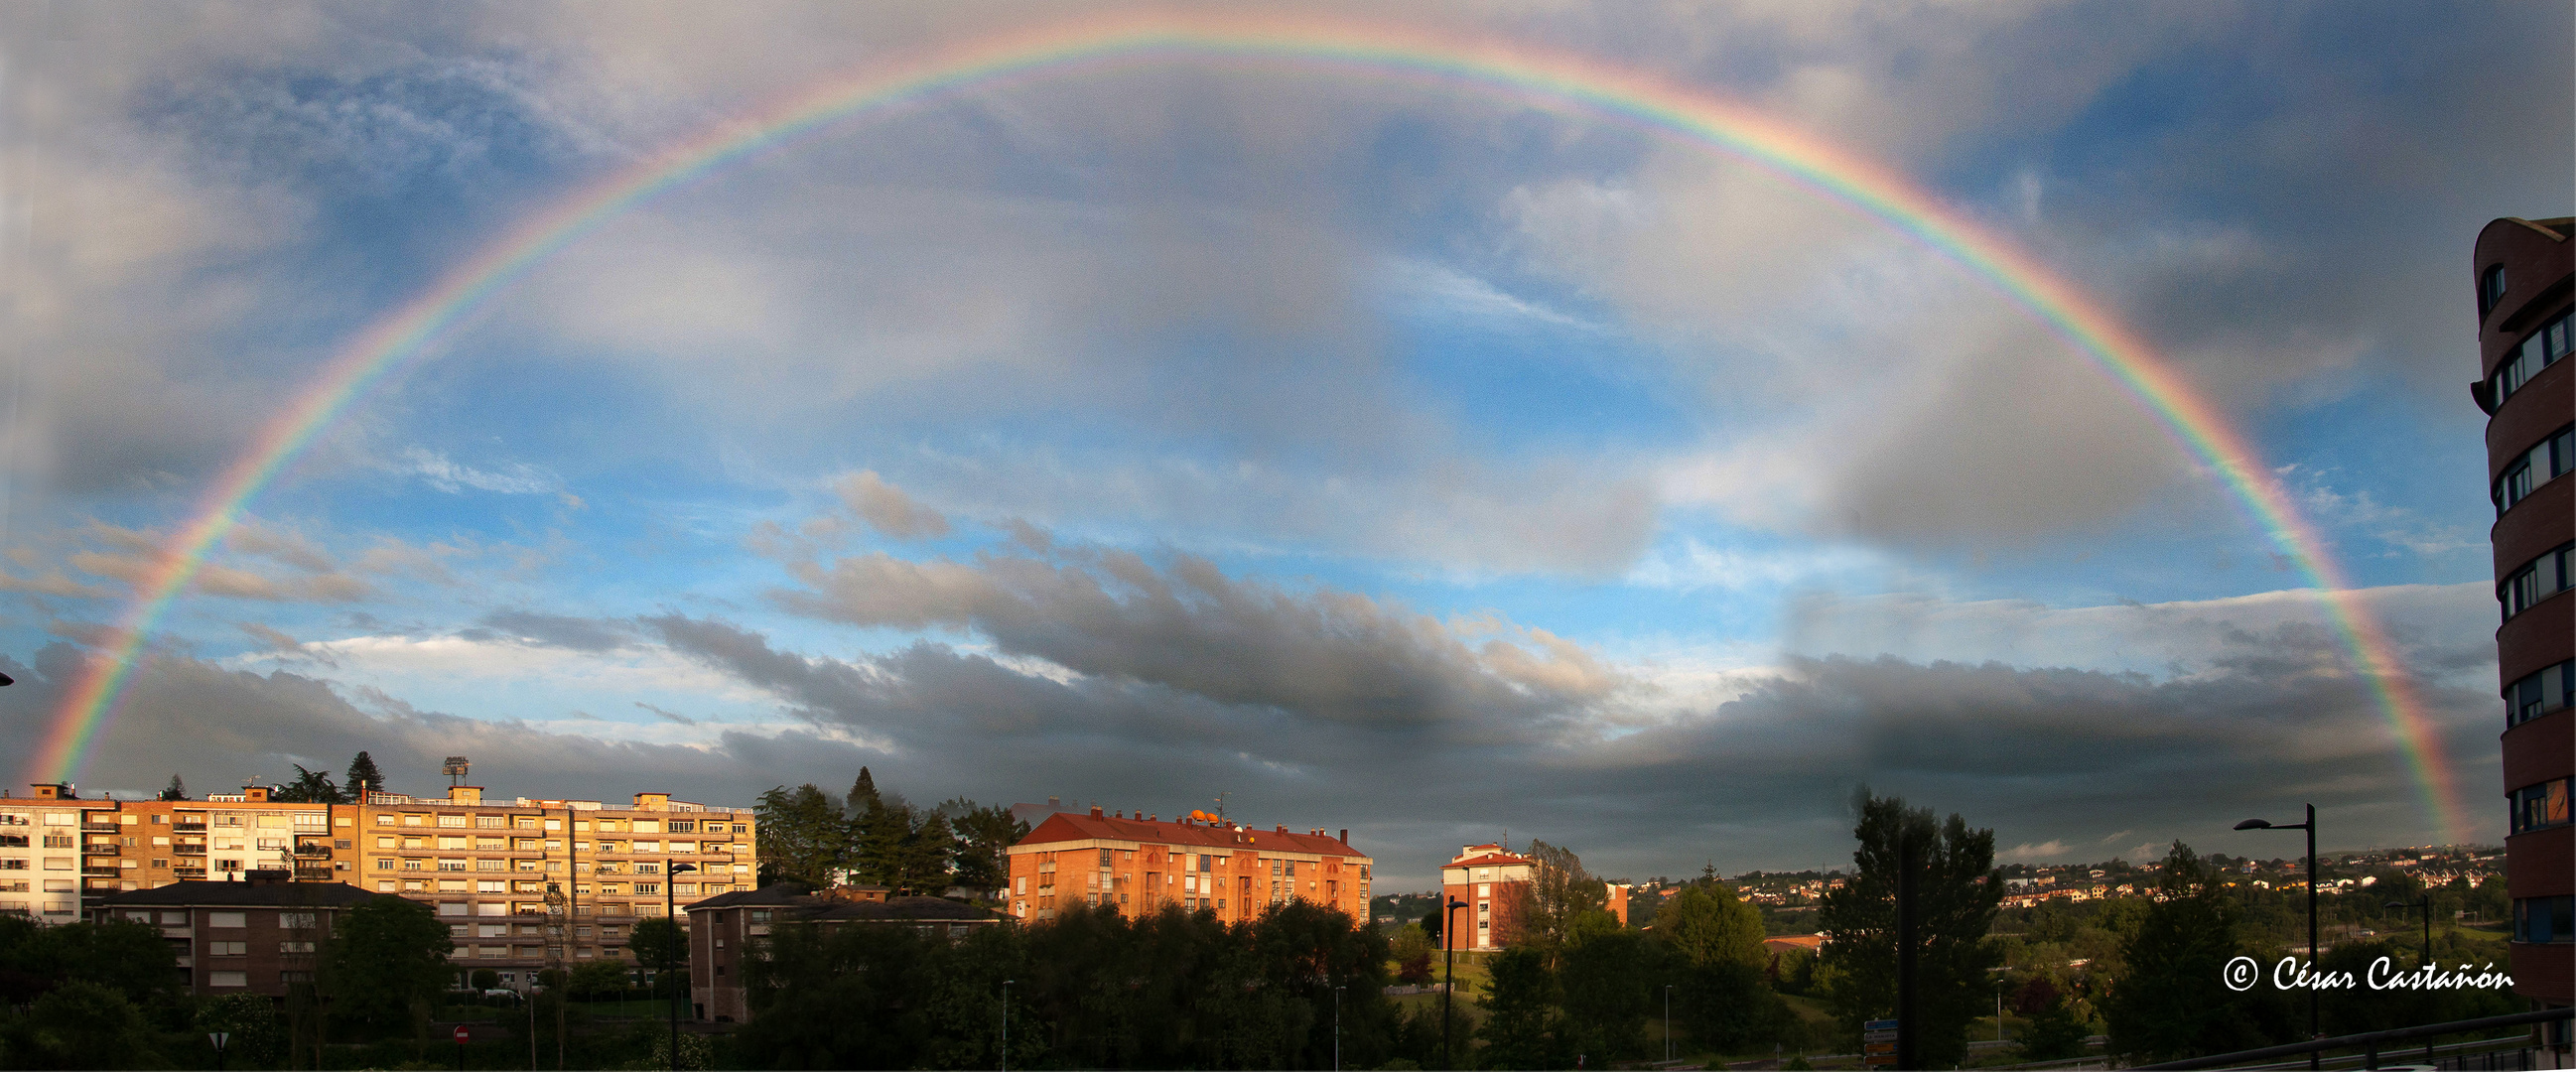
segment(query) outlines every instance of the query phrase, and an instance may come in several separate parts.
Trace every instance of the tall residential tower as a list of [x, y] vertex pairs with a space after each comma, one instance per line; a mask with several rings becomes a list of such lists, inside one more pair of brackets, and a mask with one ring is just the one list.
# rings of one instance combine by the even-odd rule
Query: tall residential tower
[[2473, 279], [2477, 301], [2482, 376], [2471, 392], [2486, 414], [2490, 493], [2498, 515], [2490, 534], [2502, 622], [2496, 634], [2505, 717], [2501, 741], [2503, 784], [2509, 803], [2506, 874], [2514, 915], [2510, 970], [2518, 992], [2537, 1005], [2557, 1007], [2576, 1003], [2576, 855], [2576, 826], [2570, 826], [2570, 777], [2576, 773], [2576, 716], [2568, 702], [2576, 690], [2576, 594], [2571, 594], [2571, 540], [2576, 540], [2576, 480], [2564, 479], [2576, 465], [2570, 422], [2576, 422], [2576, 362], [2569, 362], [2571, 286], [2576, 286], [2576, 219], [2504, 219], [2487, 224], [2476, 242]]

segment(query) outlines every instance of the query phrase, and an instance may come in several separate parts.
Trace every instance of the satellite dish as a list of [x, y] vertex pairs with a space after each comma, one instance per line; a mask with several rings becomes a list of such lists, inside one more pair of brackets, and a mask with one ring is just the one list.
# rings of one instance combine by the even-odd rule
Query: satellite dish
[[14, 684], [14, 680], [4, 673], [0, 673], [0, 686], [5, 686]]

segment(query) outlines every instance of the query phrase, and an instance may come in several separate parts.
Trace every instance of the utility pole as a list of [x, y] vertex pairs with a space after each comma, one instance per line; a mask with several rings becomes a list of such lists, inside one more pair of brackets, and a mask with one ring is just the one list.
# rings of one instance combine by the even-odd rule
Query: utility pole
[[1451, 896], [1444, 906], [1443, 935], [1445, 958], [1442, 1004], [1443, 1023], [1442, 1028], [1442, 1060], [1444, 1069], [1455, 1068], [1451, 1040], [1452, 1030], [1451, 1004], [1454, 991], [1454, 959], [1456, 940], [1455, 911], [1468, 905]]
[[1919, 1061], [1916, 971], [1919, 922], [1915, 908], [1916, 874], [1920, 861], [1920, 849], [1910, 829], [1900, 826], [1896, 894], [1897, 986], [1896, 1006], [1897, 1032], [1895, 1068], [1913, 1069], [1922, 1067]]

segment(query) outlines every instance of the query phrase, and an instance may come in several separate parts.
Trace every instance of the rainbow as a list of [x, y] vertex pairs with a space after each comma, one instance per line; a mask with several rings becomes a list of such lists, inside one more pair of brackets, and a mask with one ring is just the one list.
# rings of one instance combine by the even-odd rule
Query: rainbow
[[2177, 444], [2208, 466], [2255, 525], [2312, 586], [2405, 754], [2430, 811], [2453, 842], [2464, 838], [2463, 811], [2435, 735], [2387, 640], [2307, 522], [2246, 441], [2147, 346], [2070, 282], [1896, 173], [1750, 109], [1586, 58], [1365, 22], [1154, 15], [1113, 25], [1094, 22], [985, 39], [810, 87], [669, 148], [539, 213], [351, 340], [210, 487], [193, 515], [155, 560], [102, 657], [93, 660], [63, 699], [35, 765], [38, 781], [68, 780], [112, 717], [149, 638], [256, 496], [353, 403], [491, 297], [561, 250], [642, 203], [736, 163], [854, 118], [877, 116], [969, 90], [997, 90], [1043, 80], [1179, 64], [1241, 68], [1405, 84], [1507, 99], [1538, 109], [1610, 122], [1753, 162], [1919, 241], [1989, 282], [2136, 396]]

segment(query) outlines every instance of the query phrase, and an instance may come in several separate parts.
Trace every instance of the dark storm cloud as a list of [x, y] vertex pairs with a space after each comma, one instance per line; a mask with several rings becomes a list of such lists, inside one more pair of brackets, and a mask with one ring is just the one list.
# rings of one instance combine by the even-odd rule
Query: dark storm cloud
[[1156, 683], [1222, 703], [1276, 706], [1308, 717], [1359, 724], [1454, 722], [1477, 717], [1536, 716], [1603, 699], [1625, 681], [1579, 646], [1545, 633], [1494, 624], [1481, 644], [1474, 641], [1484, 622], [1461, 628], [1397, 604], [1327, 588], [1302, 592], [1227, 576], [1204, 558], [1176, 554], [1162, 567], [1125, 551], [1100, 551], [1072, 563], [991, 554], [967, 563], [905, 561], [881, 553], [792, 566], [811, 589], [774, 594], [777, 604], [794, 612], [866, 626], [973, 629], [1009, 655], [1037, 657], [1081, 673]]

